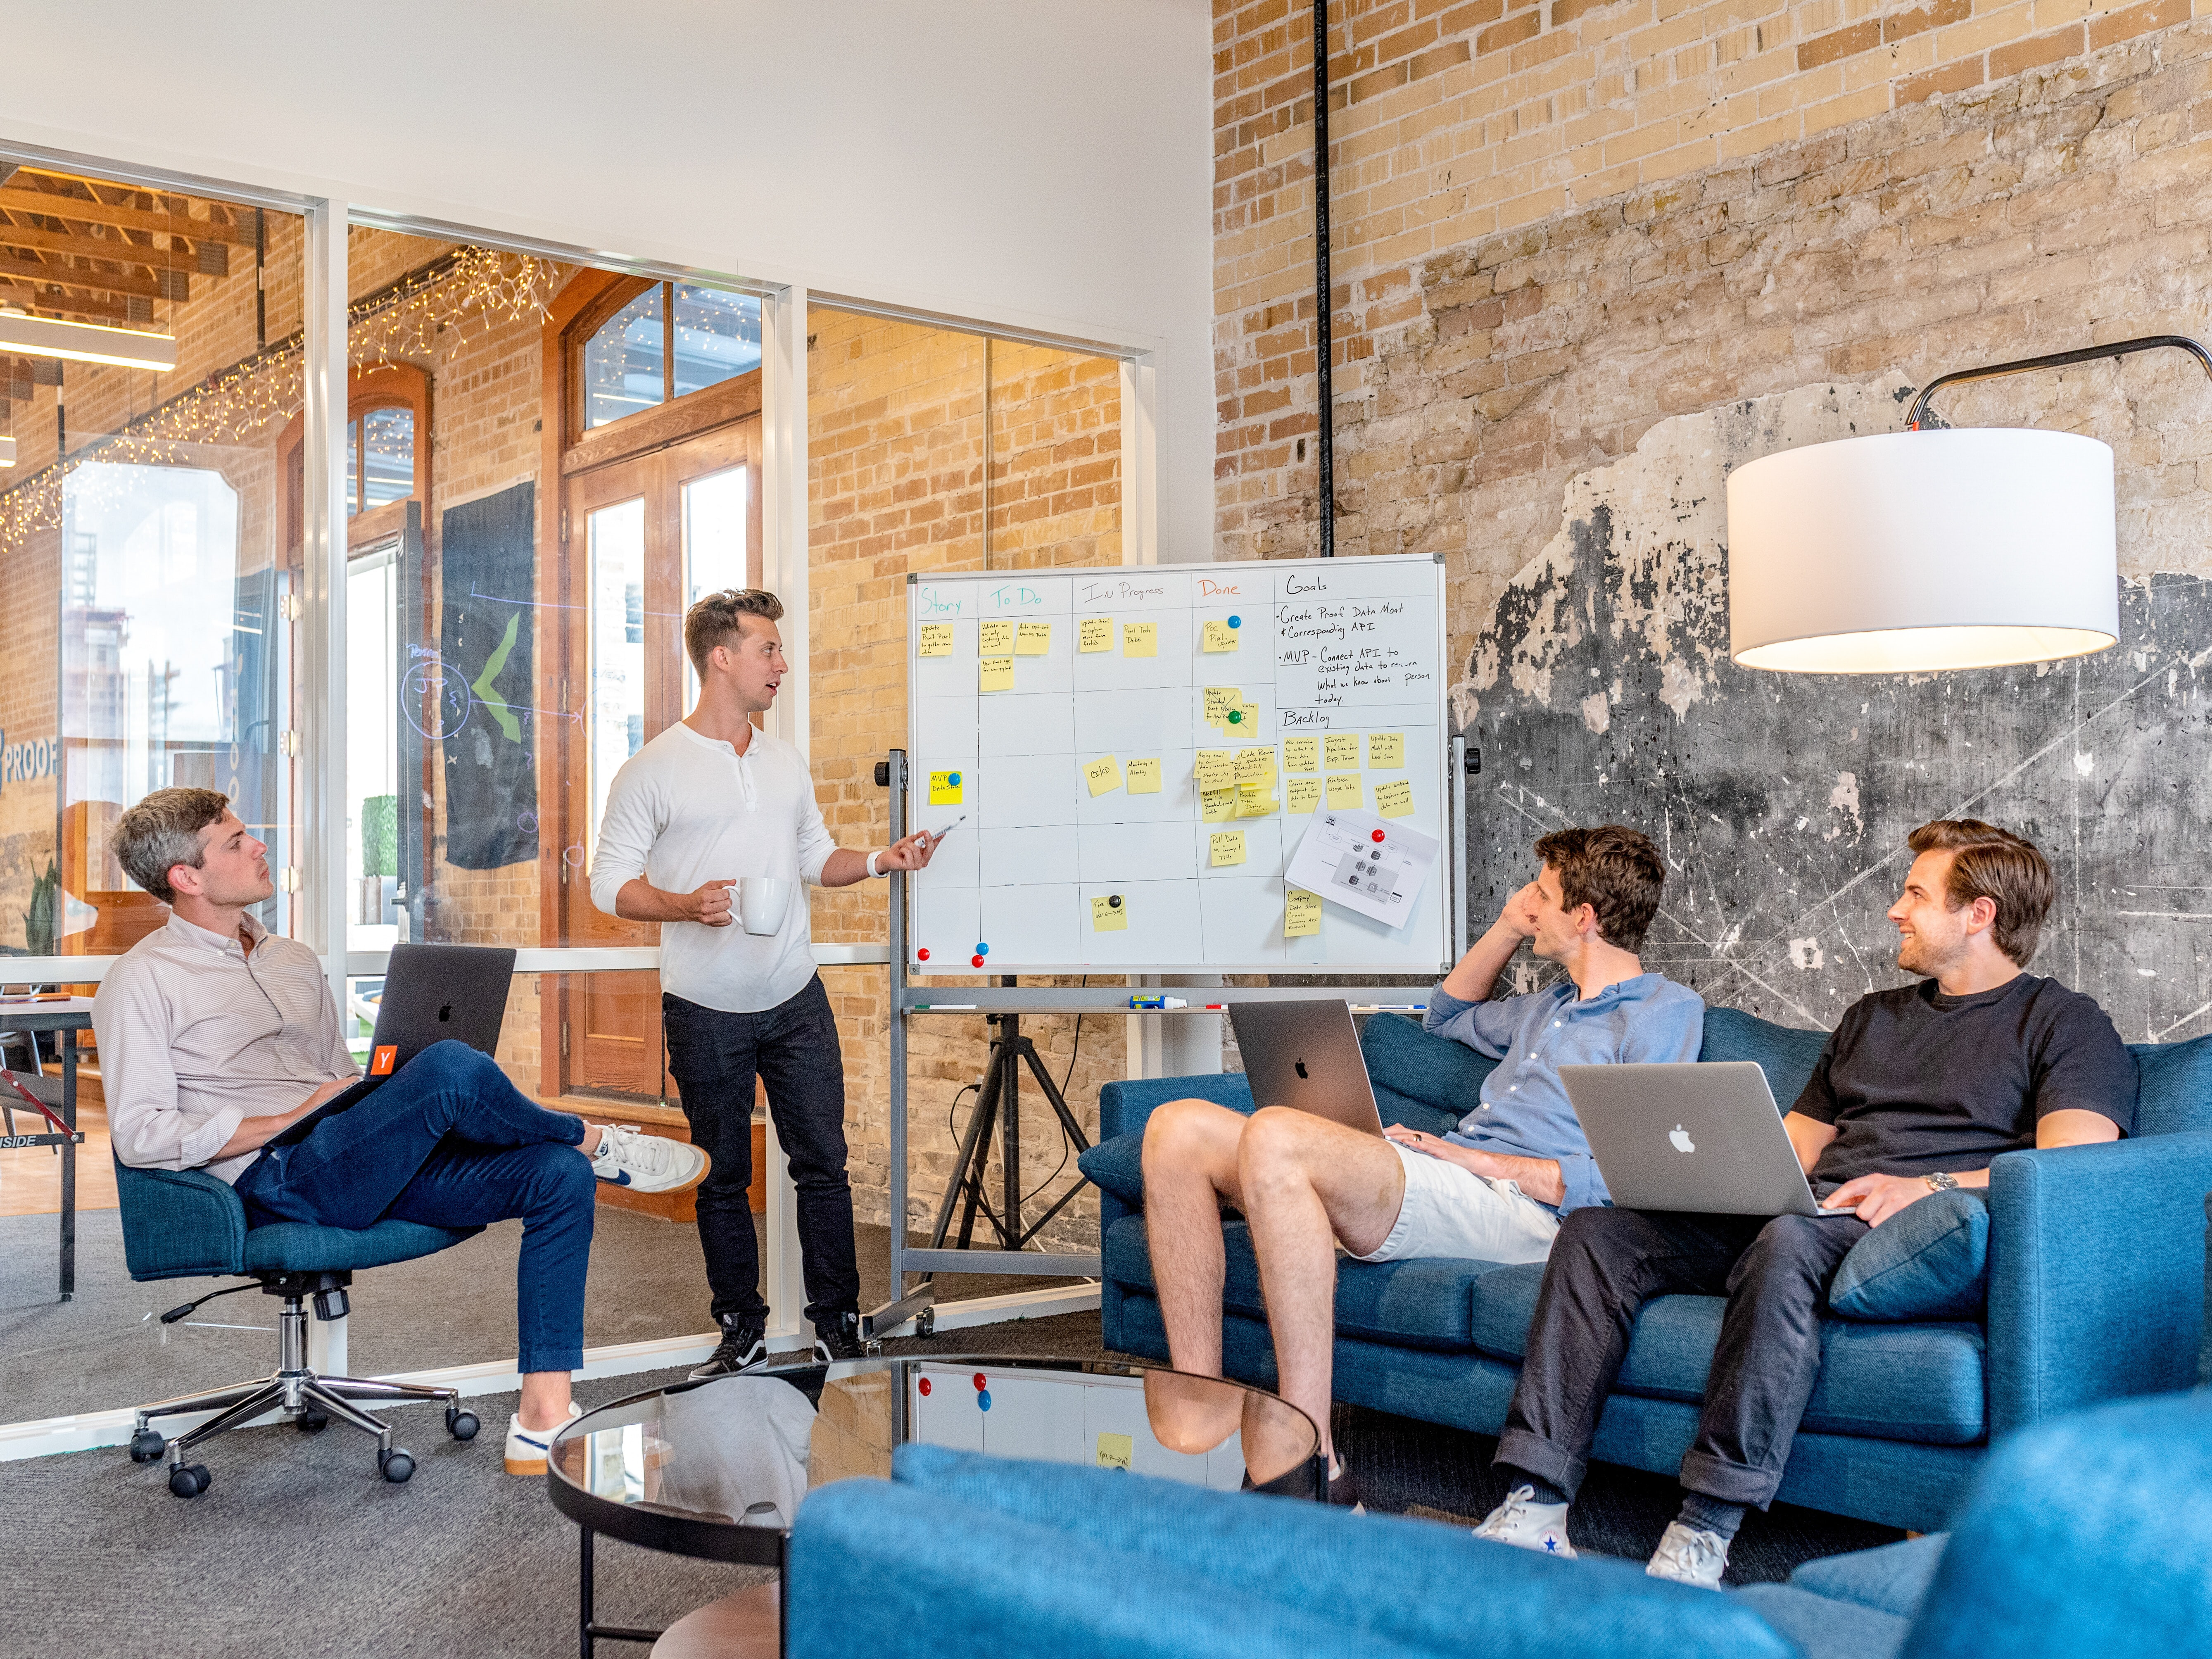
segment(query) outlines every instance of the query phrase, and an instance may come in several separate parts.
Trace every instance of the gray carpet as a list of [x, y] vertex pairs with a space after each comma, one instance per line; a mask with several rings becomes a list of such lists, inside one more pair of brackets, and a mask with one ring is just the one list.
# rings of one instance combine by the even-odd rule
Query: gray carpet
[[[276, 1301], [251, 1290], [209, 1303], [189, 1322], [167, 1328], [147, 1317], [235, 1280], [178, 1279], [137, 1285], [125, 1271], [118, 1210], [80, 1212], [77, 1297], [67, 1304], [55, 1300], [55, 1218], [49, 1215], [0, 1218], [0, 1421], [18, 1421], [138, 1404], [264, 1374], [274, 1367]], [[353, 1287], [347, 1370], [358, 1376], [509, 1358], [515, 1352], [514, 1272], [520, 1222], [496, 1225], [452, 1250], [359, 1274]], [[586, 1297], [586, 1345], [592, 1347], [703, 1333], [713, 1325], [696, 1229], [603, 1206], [598, 1212]], [[855, 1231], [865, 1308], [889, 1300], [889, 1231], [864, 1226]], [[997, 1294], [1069, 1280], [962, 1274], [939, 1280], [939, 1301]]]

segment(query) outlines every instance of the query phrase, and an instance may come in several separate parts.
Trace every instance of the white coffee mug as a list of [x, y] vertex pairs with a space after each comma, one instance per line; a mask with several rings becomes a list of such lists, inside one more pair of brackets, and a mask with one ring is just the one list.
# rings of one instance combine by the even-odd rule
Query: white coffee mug
[[781, 930], [789, 903], [792, 883], [781, 878], [761, 877], [741, 878], [738, 884], [738, 908], [743, 927], [747, 933], [757, 935], [773, 935]]

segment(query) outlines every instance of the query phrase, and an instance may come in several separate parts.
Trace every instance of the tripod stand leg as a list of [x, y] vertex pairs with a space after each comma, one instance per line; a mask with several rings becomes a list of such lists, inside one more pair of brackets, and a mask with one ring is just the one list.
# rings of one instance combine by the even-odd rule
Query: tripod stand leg
[[994, 1042], [976, 1107], [962, 1139], [953, 1173], [945, 1190], [932, 1234], [930, 1249], [943, 1249], [950, 1231], [954, 1207], [965, 1197], [960, 1240], [961, 1248], [966, 1248], [971, 1237], [975, 1214], [981, 1195], [982, 1165], [988, 1156], [988, 1135], [997, 1121], [1002, 1068], [1000, 1060], [1000, 1042]]

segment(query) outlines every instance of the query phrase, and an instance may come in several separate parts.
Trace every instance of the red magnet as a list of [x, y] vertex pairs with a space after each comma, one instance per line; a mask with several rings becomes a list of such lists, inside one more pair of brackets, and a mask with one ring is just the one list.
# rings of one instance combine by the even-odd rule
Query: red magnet
[[919, 1380], [917, 1386], [919, 1393], [925, 1397], [929, 1396], [932, 1391], [932, 1383], [930, 1379], [926, 1376]]
[[1374, 842], [1380, 843], [1385, 840], [1385, 832], [1378, 828], [1371, 833], [1371, 838]]
[[917, 950], [917, 960], [927, 961], [930, 958], [930, 951], [926, 947]]
[[988, 1377], [982, 1373], [975, 1373], [973, 1377], [974, 1387], [979, 1391], [988, 1389]]
[[983, 966], [984, 958], [980, 955], [973, 955], [971, 958], [971, 966], [980, 969]]

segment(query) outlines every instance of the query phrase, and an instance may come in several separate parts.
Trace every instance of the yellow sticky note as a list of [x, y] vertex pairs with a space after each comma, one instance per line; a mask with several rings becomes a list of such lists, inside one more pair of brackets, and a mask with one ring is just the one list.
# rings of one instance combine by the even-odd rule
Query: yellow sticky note
[[983, 692], [1011, 690], [1014, 688], [1013, 657], [1010, 656], [986, 656], [980, 660], [980, 690]]
[[1090, 901], [1092, 928], [1096, 932], [1127, 931], [1127, 908], [1126, 900], [1120, 895], [1093, 896]]
[[1237, 815], [1240, 817], [1256, 817], [1269, 815], [1275, 810], [1276, 803], [1271, 788], [1265, 785], [1252, 787], [1240, 786], [1237, 791], [1238, 800]]
[[1153, 622], [1126, 623], [1122, 625], [1122, 654], [1126, 657], [1155, 657], [1157, 653], [1157, 625]]
[[1110, 754], [1085, 764], [1084, 774], [1092, 798], [1121, 787], [1122, 783], [1121, 769], [1115, 757]]
[[1333, 733], [1326, 736], [1324, 742], [1325, 764], [1330, 769], [1357, 769], [1359, 764], [1359, 740], [1357, 733]]
[[1330, 774], [1327, 779], [1327, 804], [1329, 808], [1357, 810], [1364, 806], [1364, 793], [1359, 774]]
[[1286, 890], [1284, 933], [1285, 939], [1318, 935], [1321, 930], [1322, 901], [1319, 896], [1297, 888], [1290, 888]]
[[1052, 625], [1048, 623], [1023, 622], [1018, 624], [1015, 650], [1017, 655], [1039, 656], [1048, 654], [1050, 647]]
[[1209, 653], [1235, 652], [1237, 648], [1237, 630], [1230, 627], [1225, 621], [1212, 620], [1203, 623], [1203, 650]]
[[928, 803], [932, 805], [956, 805], [963, 804], [964, 774], [958, 771], [933, 771], [929, 775]]
[[1237, 791], [1233, 787], [1200, 793], [1202, 822], [1218, 823], [1229, 821], [1236, 815]]
[[1395, 769], [1403, 767], [1403, 733], [1388, 733], [1377, 732], [1368, 734], [1368, 766], [1371, 769]]
[[1241, 709], [1242, 702], [1241, 692], [1237, 688], [1208, 686], [1204, 690], [1204, 718], [1208, 723], [1222, 726], [1225, 722], [1227, 714], [1232, 710]]
[[1211, 867], [1243, 865], [1245, 861], [1245, 832], [1241, 830], [1214, 831], [1210, 837]]
[[1271, 747], [1244, 748], [1237, 751], [1235, 761], [1236, 781], [1240, 787], [1250, 785], [1268, 786], [1273, 784], [1275, 773], [1274, 755]]
[[1114, 626], [1111, 618], [1092, 617], [1081, 619], [1079, 628], [1079, 649], [1083, 654], [1110, 651], [1113, 643]]
[[1014, 649], [1015, 625], [1012, 621], [987, 621], [979, 623], [979, 653], [986, 657], [1012, 654]]
[[924, 658], [944, 657], [952, 654], [954, 641], [954, 626], [950, 623], [925, 623], [919, 629], [918, 656]]
[[1284, 741], [1284, 761], [1286, 770], [1296, 773], [1313, 773], [1320, 770], [1320, 742], [1317, 737], [1286, 737]]
[[1321, 802], [1322, 793], [1322, 782], [1319, 777], [1290, 778], [1285, 786], [1285, 808], [1287, 812], [1299, 815], [1310, 814]]
[[1133, 1437], [1128, 1435], [1102, 1432], [1097, 1437], [1096, 1463], [1097, 1467], [1127, 1471], [1132, 1468], [1133, 1458]]
[[1127, 763], [1125, 769], [1125, 785], [1129, 794], [1160, 793], [1162, 786], [1162, 761], [1157, 757], [1133, 758]]
[[1256, 732], [1261, 712], [1257, 705], [1245, 702], [1237, 712], [1241, 717], [1241, 721], [1232, 721], [1231, 725], [1246, 732]]
[[1233, 762], [1227, 750], [1202, 750], [1196, 751], [1194, 761], [1194, 775], [1199, 790], [1208, 793], [1233, 787], [1236, 781]]
[[1381, 816], [1395, 818], [1410, 815], [1413, 810], [1413, 797], [1410, 782], [1403, 779], [1378, 784], [1375, 792], [1376, 810]]

